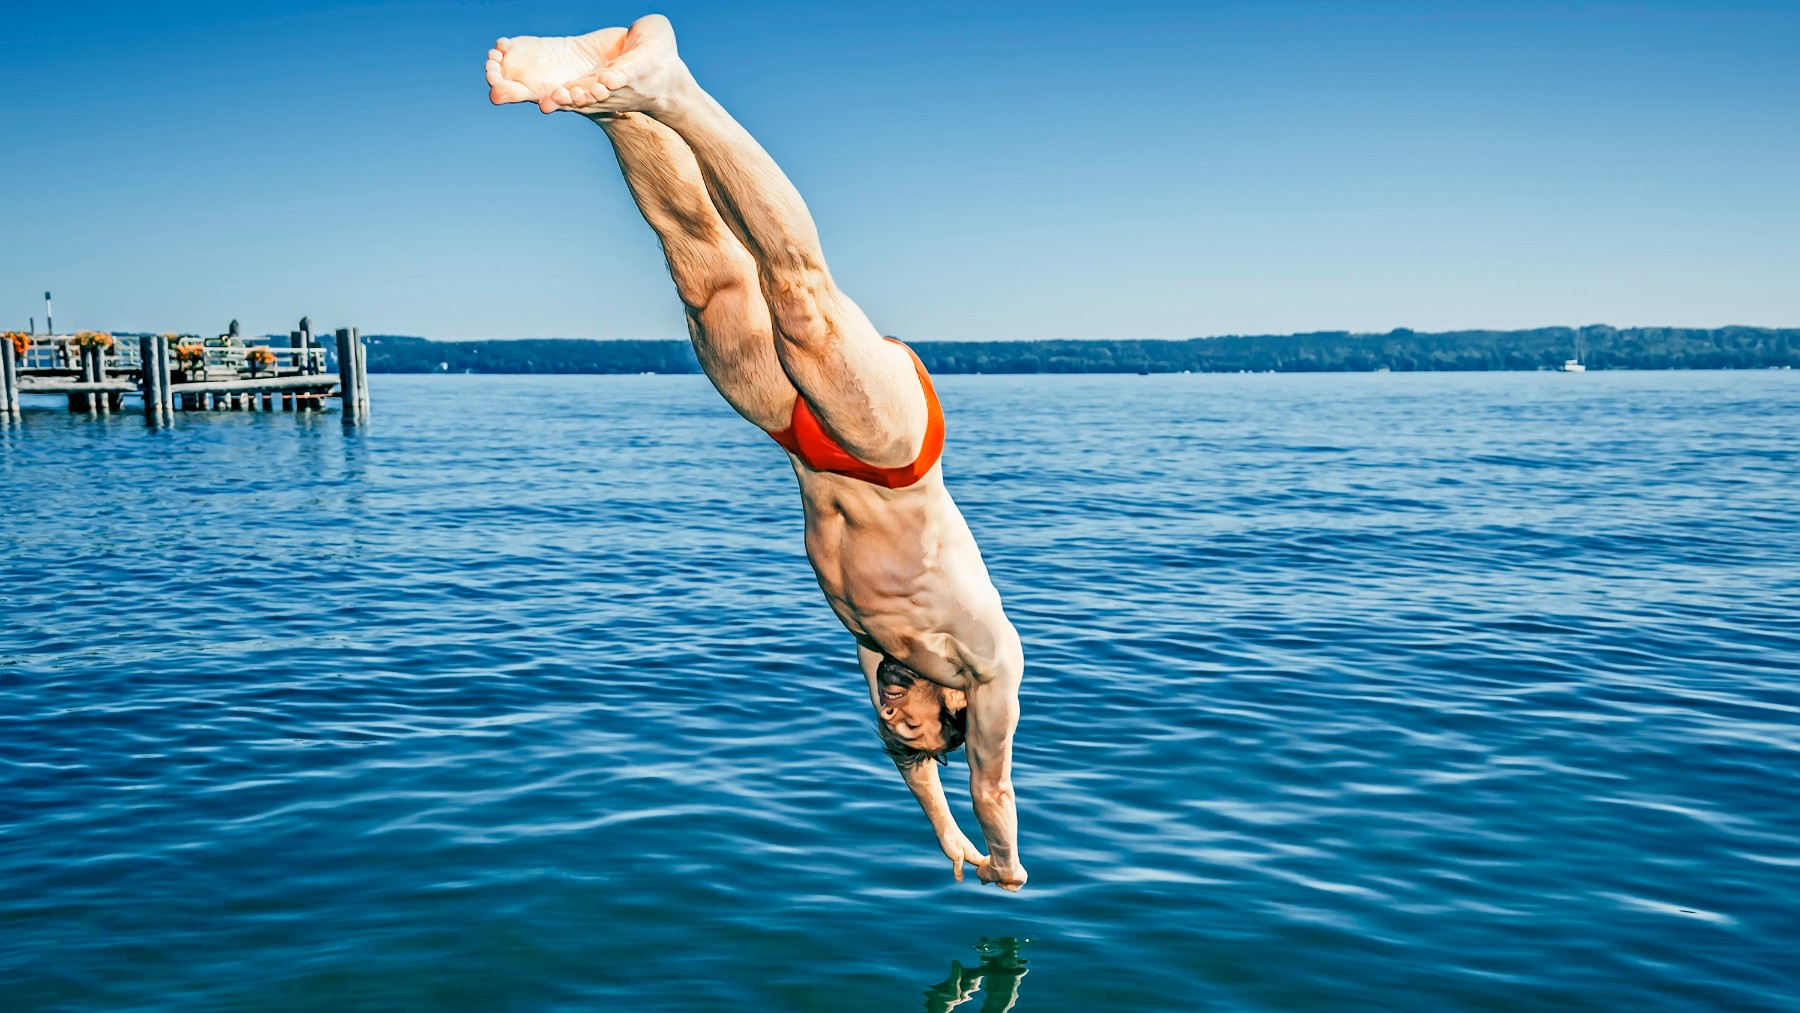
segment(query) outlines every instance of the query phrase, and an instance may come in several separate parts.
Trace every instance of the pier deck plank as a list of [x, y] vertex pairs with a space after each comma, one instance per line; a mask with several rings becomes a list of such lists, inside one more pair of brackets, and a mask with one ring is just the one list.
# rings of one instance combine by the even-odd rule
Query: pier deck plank
[[171, 393], [177, 396], [183, 394], [258, 391], [273, 391], [312, 388], [327, 388], [339, 385], [339, 375], [331, 373], [319, 373], [276, 377], [244, 378], [229, 380], [213, 380], [171, 384]]
[[93, 382], [50, 380], [35, 380], [29, 377], [20, 377], [19, 394], [50, 394], [54, 395], [108, 393], [132, 393], [138, 391], [138, 384], [125, 380]]

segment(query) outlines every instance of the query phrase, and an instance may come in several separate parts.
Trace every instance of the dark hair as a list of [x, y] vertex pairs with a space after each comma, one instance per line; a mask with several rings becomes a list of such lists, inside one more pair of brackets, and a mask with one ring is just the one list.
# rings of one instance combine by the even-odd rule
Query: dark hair
[[[940, 703], [941, 733], [945, 744], [940, 750], [928, 750], [917, 748], [899, 737], [886, 722], [877, 717], [876, 730], [886, 752], [901, 770], [910, 770], [931, 759], [945, 765], [947, 755], [963, 745], [966, 735], [966, 710], [953, 711]], [[877, 686], [909, 687], [919, 679], [915, 673], [890, 657], [884, 657], [877, 670]]]

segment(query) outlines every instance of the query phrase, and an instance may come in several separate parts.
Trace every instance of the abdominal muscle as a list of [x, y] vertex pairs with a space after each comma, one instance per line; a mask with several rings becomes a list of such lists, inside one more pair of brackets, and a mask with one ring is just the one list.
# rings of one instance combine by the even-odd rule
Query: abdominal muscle
[[920, 675], [951, 688], [967, 688], [969, 674], [994, 655], [1006, 620], [974, 539], [935, 468], [915, 485], [892, 490], [840, 475], [815, 472], [796, 462], [805, 509], [807, 553], [827, 600], [846, 627]]

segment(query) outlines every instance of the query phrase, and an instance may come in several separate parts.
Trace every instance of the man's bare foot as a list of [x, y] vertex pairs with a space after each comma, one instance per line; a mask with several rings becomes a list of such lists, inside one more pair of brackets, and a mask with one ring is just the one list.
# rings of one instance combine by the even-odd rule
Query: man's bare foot
[[590, 114], [650, 111], [669, 99], [689, 75], [678, 54], [673, 28], [663, 15], [650, 15], [637, 20], [630, 29], [610, 28], [577, 37], [499, 39], [487, 55], [486, 74], [494, 105], [534, 101], [543, 113], [565, 110]]

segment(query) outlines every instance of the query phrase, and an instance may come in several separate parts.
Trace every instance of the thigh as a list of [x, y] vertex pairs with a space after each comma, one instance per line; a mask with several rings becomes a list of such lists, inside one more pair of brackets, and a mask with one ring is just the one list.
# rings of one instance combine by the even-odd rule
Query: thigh
[[876, 467], [902, 467], [917, 459], [925, 438], [927, 419], [926, 400], [912, 356], [903, 346], [883, 338], [853, 301], [834, 288], [816, 296], [818, 328], [798, 333], [783, 324], [792, 317], [777, 313], [777, 348], [783, 368], [825, 430], [849, 453]]
[[778, 359], [766, 307], [754, 284], [715, 295], [705, 306], [687, 309], [687, 320], [693, 347], [702, 370], [722, 396], [742, 417], [768, 432], [777, 432], [789, 427], [797, 394]]

